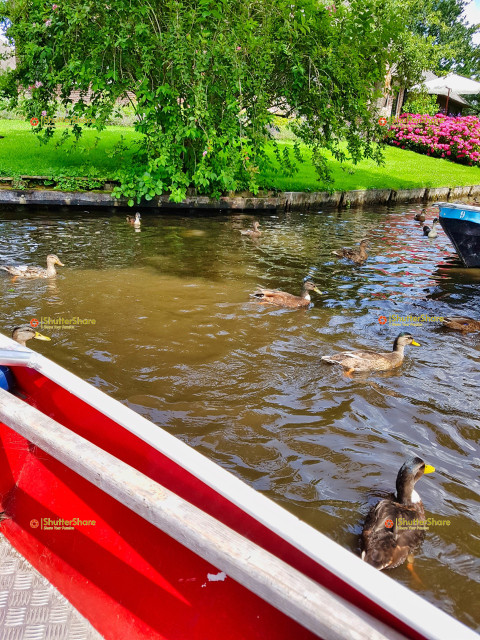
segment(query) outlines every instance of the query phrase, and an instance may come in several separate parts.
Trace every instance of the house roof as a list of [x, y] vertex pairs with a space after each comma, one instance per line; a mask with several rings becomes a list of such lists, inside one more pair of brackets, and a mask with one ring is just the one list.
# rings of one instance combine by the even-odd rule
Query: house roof
[[428, 71], [423, 73], [423, 81], [412, 87], [412, 91], [425, 89], [429, 94], [447, 96], [452, 100], [463, 105], [470, 105], [461, 95], [471, 95], [480, 94], [480, 83], [476, 81], [454, 73], [450, 73], [443, 77], [438, 76]]

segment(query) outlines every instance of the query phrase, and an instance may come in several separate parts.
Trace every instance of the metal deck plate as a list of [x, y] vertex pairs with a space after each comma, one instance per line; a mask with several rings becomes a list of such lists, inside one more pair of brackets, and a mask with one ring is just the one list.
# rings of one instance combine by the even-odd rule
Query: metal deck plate
[[0, 534], [0, 640], [101, 640], [102, 637], [82, 615], [26, 560], [14, 549], [4, 536]]

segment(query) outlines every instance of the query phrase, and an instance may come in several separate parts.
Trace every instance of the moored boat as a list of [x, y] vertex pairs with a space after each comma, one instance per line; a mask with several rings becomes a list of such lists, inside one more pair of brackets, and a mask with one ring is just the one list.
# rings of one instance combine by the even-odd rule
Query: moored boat
[[440, 202], [435, 204], [440, 208], [439, 220], [442, 227], [448, 237], [454, 246], [458, 255], [466, 267], [480, 267], [480, 207], [473, 206], [460, 203], [452, 203]]
[[292, 640], [334, 639], [394, 640], [402, 638], [442, 640], [479, 638], [475, 633], [401, 585], [364, 562], [162, 429], [50, 360], [0, 335], [0, 364], [8, 367], [4, 380], [10, 391], [0, 389], [0, 450], [3, 462], [0, 468], [0, 494], [5, 515], [0, 527], [3, 535], [107, 639], [201, 640]]

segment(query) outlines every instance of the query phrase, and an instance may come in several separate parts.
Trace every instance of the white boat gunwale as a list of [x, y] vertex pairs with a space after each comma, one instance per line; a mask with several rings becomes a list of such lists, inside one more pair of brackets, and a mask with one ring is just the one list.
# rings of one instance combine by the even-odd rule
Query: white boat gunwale
[[56, 363], [0, 334], [0, 348], [29, 353], [30, 357], [28, 363], [24, 363], [96, 409], [103, 414], [153, 447], [260, 522], [329, 571], [429, 640], [449, 640], [460, 637], [464, 640], [479, 640], [479, 636], [473, 631], [418, 595], [367, 564], [355, 555], [252, 488], [231, 473], [166, 431]]

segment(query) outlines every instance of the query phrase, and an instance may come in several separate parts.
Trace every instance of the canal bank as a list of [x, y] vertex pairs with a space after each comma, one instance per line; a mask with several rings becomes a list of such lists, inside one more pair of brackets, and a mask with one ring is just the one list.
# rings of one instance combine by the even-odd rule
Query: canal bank
[[[196, 195], [189, 195], [180, 203], [171, 202], [168, 193], [143, 202], [136, 208], [155, 209], [193, 209], [228, 210], [269, 210], [286, 211], [294, 209], [311, 210], [319, 206], [339, 209], [375, 205], [397, 204], [411, 202], [425, 203], [439, 201], [453, 201], [463, 198], [472, 198], [480, 195], [480, 185], [450, 187], [403, 189], [380, 189], [327, 192], [265, 192], [258, 196], [247, 193], [221, 197], [217, 199]], [[111, 184], [106, 183], [103, 190], [69, 192], [51, 189], [39, 188], [18, 189], [8, 185], [8, 178], [4, 178], [2, 182], [8, 186], [0, 187], [0, 205], [69, 206], [128, 207], [127, 198], [115, 199], [111, 193]], [[43, 178], [22, 176], [26, 184], [33, 184]]]

